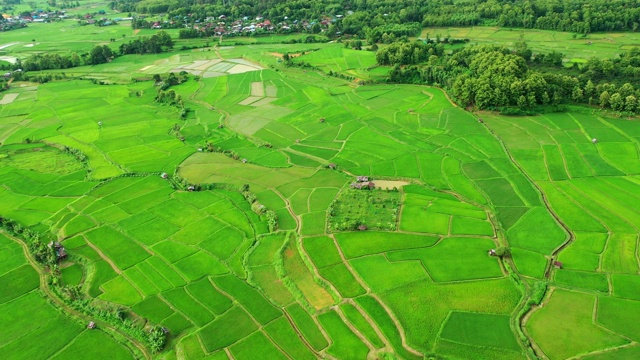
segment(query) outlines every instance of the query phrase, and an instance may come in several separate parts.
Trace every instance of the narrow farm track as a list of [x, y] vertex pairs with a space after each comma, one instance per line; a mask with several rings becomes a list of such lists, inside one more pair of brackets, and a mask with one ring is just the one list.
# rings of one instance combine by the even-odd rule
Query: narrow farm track
[[63, 302], [53, 291], [49, 286], [47, 281], [45, 272], [35, 260], [29, 251], [28, 246], [22, 241], [4, 232], [1, 232], [7, 237], [18, 243], [22, 248], [25, 258], [38, 274], [40, 281], [40, 288], [47, 296], [56, 307], [63, 309], [65, 313], [69, 314], [74, 317], [82, 319], [87, 323], [93, 321], [102, 329], [110, 333], [116, 333], [120, 336], [124, 337], [130, 344], [122, 344], [131, 349], [129, 345], [133, 345], [145, 359], [152, 360], [152, 355], [146, 346], [136, 339], [126, 333], [121, 331], [107, 322], [97, 319], [92, 318], [74, 309]]
[[[553, 217], [562, 228], [567, 236], [564, 242], [553, 251], [545, 269], [544, 276], [545, 280], [550, 281], [553, 268], [553, 264], [559, 253], [575, 241], [575, 235], [556, 213], [552, 208], [545, 194], [539, 186], [535, 182], [515, 159], [502, 140], [485, 121], [484, 125], [492, 136], [498, 141], [514, 166], [520, 171], [536, 190], [539, 194], [546, 209]], [[525, 326], [528, 315], [532, 314], [534, 308], [531, 309], [520, 321], [518, 325], [523, 332], [527, 335]], [[533, 349], [538, 354], [545, 354], [537, 345], [531, 336], [528, 336]]]

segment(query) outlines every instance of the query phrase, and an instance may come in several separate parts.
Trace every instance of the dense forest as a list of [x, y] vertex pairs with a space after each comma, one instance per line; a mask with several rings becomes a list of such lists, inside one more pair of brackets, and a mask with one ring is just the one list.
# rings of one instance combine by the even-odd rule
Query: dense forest
[[640, 27], [640, 3], [636, 0], [594, 0], [586, 2], [582, 0], [532, 0], [524, 1], [502, 0], [411, 0], [400, 1], [380, 0], [260, 0], [212, 0], [208, 1], [196, 0], [114, 0], [111, 4], [111, 8], [127, 12], [136, 11], [142, 13], [167, 13], [170, 18], [178, 16], [190, 16], [195, 19], [203, 19], [209, 16], [225, 15], [236, 18], [262, 16], [275, 22], [319, 19], [324, 16], [344, 15], [344, 20], [337, 24], [343, 33], [365, 36], [367, 29], [390, 24], [419, 23], [423, 26], [464, 26], [489, 25], [543, 29], [584, 33], [600, 31], [637, 31]]
[[466, 107], [475, 107], [479, 109], [502, 109], [505, 113], [529, 112], [539, 106], [573, 103], [588, 103], [621, 112], [640, 113], [640, 48], [634, 48], [613, 59], [590, 58], [586, 63], [567, 68], [563, 64], [563, 55], [557, 52], [534, 54], [523, 41], [518, 42], [514, 49], [492, 45], [474, 45], [446, 53], [442, 43], [417, 41], [413, 42], [397, 42], [376, 51], [376, 60], [381, 65], [394, 65], [389, 81], [401, 83], [424, 83], [443, 87], [450, 91], [457, 102]]

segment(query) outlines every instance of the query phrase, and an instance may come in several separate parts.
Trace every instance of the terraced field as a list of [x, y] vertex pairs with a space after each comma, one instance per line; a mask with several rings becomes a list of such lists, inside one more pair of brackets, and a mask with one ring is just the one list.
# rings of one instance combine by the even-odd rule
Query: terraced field
[[[639, 196], [638, 121], [575, 113], [513, 118], [482, 114], [482, 120], [450, 103], [441, 89], [407, 85], [359, 85], [316, 71], [283, 67], [271, 54], [280, 50], [279, 45], [249, 45], [198, 54], [198, 62], [237, 58], [241, 55], [273, 68], [190, 80], [173, 88], [192, 109], [183, 121], [177, 108], [153, 102], [157, 92], [152, 81], [100, 86], [80, 79], [10, 89], [17, 99], [0, 107], [0, 215], [63, 245], [70, 257], [59, 266], [62, 286], [77, 287], [83, 299], [98, 307], [122, 306], [127, 318], [141, 326], [159, 325], [167, 329], [169, 342], [157, 358], [233, 358], [355, 359], [391, 356], [408, 359], [430, 356], [483, 359], [526, 359], [535, 355], [558, 359], [581, 356], [593, 359], [637, 355], [640, 329], [632, 319], [640, 317], [638, 238], [640, 223]], [[136, 342], [107, 327], [85, 331], [86, 314], [63, 315], [45, 301], [49, 287], [26, 261], [19, 241], [0, 234], [0, 283], [5, 284], [0, 307], [21, 308], [27, 304], [43, 312], [25, 325], [20, 312], [3, 311], [2, 326], [16, 326], [16, 339], [0, 340], [0, 353], [15, 358], [67, 358], [79, 353], [88, 354], [98, 341], [118, 358], [150, 357]], [[296, 58], [333, 71], [368, 68], [371, 54], [353, 54], [336, 44], [325, 44], [324, 49]], [[395, 190], [359, 189], [357, 175], [377, 180], [404, 181]], [[124, 56], [116, 62], [82, 70], [106, 77], [128, 59]], [[52, 328], [60, 335], [60, 345], [45, 344], [40, 334]], [[35, 344], [33, 353], [15, 353], [21, 336]], [[490, 249], [510, 248], [510, 255], [501, 258], [486, 255]], [[345, 53], [345, 65], [326, 62], [334, 53]], [[194, 60], [189, 52], [164, 56]], [[270, 221], [270, 211], [277, 216], [277, 228]], [[81, 151], [84, 159], [63, 146]], [[562, 261], [562, 270], [551, 266]]]

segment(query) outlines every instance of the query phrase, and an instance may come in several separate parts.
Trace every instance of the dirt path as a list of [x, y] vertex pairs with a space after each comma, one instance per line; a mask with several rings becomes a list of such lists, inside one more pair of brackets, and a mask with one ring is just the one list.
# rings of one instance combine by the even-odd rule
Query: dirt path
[[[544, 279], [548, 281], [550, 280], [553, 268], [552, 264], [555, 260], [560, 252], [570, 245], [575, 240], [575, 236], [568, 226], [562, 221], [552, 208], [546, 195], [542, 190], [515, 159], [502, 140], [485, 121], [483, 123], [489, 133], [498, 141], [512, 163], [523, 175], [527, 179], [540, 195], [544, 206], [564, 231], [567, 236], [564, 242], [553, 251], [550, 258], [544, 273]], [[518, 325], [522, 331], [526, 334], [525, 321], [528, 317], [536, 308], [532, 308], [520, 321]], [[532, 337], [529, 336], [530, 343], [535, 352], [539, 355], [544, 354]], [[520, 276], [516, 269], [512, 260], [511, 259], [510, 264], [518, 276]], [[525, 300], [526, 296], [522, 299]]]
[[[104, 330], [109, 333], [116, 333], [126, 339], [131, 344], [122, 344], [130, 349], [132, 344], [142, 355], [146, 359], [151, 360], [152, 356], [146, 346], [139, 341], [128, 334], [121, 331], [112, 325], [101, 320], [92, 318], [72, 308], [62, 301], [49, 287], [44, 270], [40, 266], [31, 255], [26, 244], [20, 240], [13, 237], [6, 233], [4, 235], [18, 243], [22, 247], [24, 255], [27, 260], [34, 269], [38, 273], [40, 281], [40, 288], [47, 296], [52, 301], [53, 305], [62, 309], [67, 313], [74, 317], [80, 318], [86, 323], [93, 321], [98, 325], [100, 329]], [[131, 352], [135, 354], [135, 350]]]

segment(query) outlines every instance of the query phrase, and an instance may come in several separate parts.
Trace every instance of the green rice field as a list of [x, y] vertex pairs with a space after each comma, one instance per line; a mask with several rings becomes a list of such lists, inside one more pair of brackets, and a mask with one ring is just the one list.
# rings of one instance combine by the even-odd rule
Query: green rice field
[[[639, 353], [640, 283], [640, 124], [637, 119], [611, 118], [590, 111], [511, 117], [491, 113], [473, 114], [454, 105], [442, 90], [426, 86], [390, 84], [360, 85], [357, 80], [384, 79], [389, 69], [375, 66], [375, 52], [346, 49], [343, 44], [273, 44], [292, 39], [292, 35], [260, 39], [249, 38], [214, 49], [179, 50], [155, 55], [127, 55], [105, 64], [67, 69], [68, 79], [41, 84], [16, 82], [4, 94], [16, 94], [15, 100], [0, 107], [0, 218], [16, 221], [18, 228], [0, 230], [0, 306], [0, 357], [10, 359], [97, 358], [107, 353], [115, 359], [315, 359], [436, 359], [635, 358]], [[141, 35], [124, 25], [89, 31], [66, 22], [34, 25], [0, 37], [0, 43], [17, 42], [0, 53], [23, 59], [33, 51], [83, 52], [116, 36], [118, 43]], [[564, 33], [527, 31], [526, 38], [535, 51], [559, 50], [571, 58], [586, 58], [597, 45], [612, 53], [636, 41], [634, 34], [590, 35], [592, 48]], [[86, 306], [120, 311], [126, 323], [147, 331], [158, 325], [167, 331], [167, 345], [154, 355], [143, 341], [119, 327], [76, 310], [54, 288], [73, 293]], [[509, 43], [518, 39], [520, 31], [488, 28], [424, 29], [422, 36], [439, 34], [481, 42]], [[44, 242], [59, 241], [69, 255], [53, 268], [38, 267], [22, 235], [28, 230]], [[171, 87], [190, 110], [184, 117], [176, 106], [154, 102], [158, 90], [151, 76], [186, 70], [187, 81]], [[315, 68], [286, 67], [276, 59], [280, 53], [306, 53], [294, 59]], [[61, 33], [70, 34], [67, 41], [56, 43]], [[504, 251], [500, 256], [487, 255], [491, 249]], [[371, 181], [372, 189], [353, 186]], [[36, 45], [24, 48], [37, 34]], [[95, 319], [97, 329], [85, 327]], [[353, 77], [345, 80], [328, 72]]]

